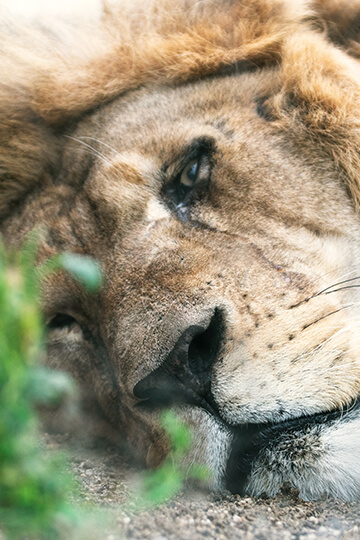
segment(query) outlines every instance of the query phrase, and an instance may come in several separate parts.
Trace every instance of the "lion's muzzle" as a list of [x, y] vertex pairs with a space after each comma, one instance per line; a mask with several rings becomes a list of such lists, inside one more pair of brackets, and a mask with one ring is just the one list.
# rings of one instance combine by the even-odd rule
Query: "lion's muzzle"
[[212, 414], [216, 414], [216, 407], [211, 392], [211, 376], [212, 368], [219, 355], [224, 334], [224, 317], [222, 311], [217, 307], [208, 321], [191, 325], [183, 332], [163, 364], [135, 385], [134, 394], [140, 401], [139, 406], [147, 409], [151, 409], [183, 403], [202, 407]]

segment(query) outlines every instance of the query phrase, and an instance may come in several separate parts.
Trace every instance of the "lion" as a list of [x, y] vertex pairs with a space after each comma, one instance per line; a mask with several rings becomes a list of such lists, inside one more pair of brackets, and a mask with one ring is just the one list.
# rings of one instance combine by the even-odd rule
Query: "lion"
[[93, 296], [64, 271], [47, 277], [42, 286], [42, 307], [47, 329], [47, 364], [71, 373], [80, 385], [84, 399], [94, 404], [115, 432], [121, 433], [148, 467], [159, 467], [171, 449], [160, 421], [162, 410], [172, 408], [189, 426], [193, 440], [187, 463], [204, 463], [211, 472], [210, 487], [258, 496], [275, 496], [285, 484], [294, 487], [305, 500], [328, 495], [350, 501], [360, 497], [360, 359], [359, 355], [360, 227], [360, 1], [330, 0], [148, 0], [104, 5], [103, 17], [96, 27], [50, 28], [6, 20], [1, 26], [0, 139], [0, 229], [5, 245], [17, 249], [35, 227], [46, 227], [38, 247], [38, 264], [59, 253], [70, 252], [93, 257], [101, 266], [104, 286]]

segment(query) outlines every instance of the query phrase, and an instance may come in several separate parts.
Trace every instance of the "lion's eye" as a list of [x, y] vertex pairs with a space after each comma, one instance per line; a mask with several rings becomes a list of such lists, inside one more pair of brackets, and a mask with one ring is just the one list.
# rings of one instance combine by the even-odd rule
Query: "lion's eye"
[[200, 160], [198, 159], [194, 159], [185, 167], [180, 176], [180, 177], [179, 181], [182, 186], [187, 187], [193, 187], [198, 177], [199, 172], [200, 168]]
[[211, 165], [209, 155], [203, 151], [194, 158], [189, 160], [182, 169], [175, 177], [172, 183], [165, 189], [165, 196], [169, 204], [176, 212], [180, 218], [185, 221], [187, 220], [191, 205], [204, 194], [208, 187], [211, 173]]
[[206, 154], [202, 154], [202, 155], [190, 161], [185, 167], [182, 171], [179, 176], [179, 187], [185, 190], [192, 189], [197, 186], [207, 184], [210, 178], [210, 163], [209, 158]]

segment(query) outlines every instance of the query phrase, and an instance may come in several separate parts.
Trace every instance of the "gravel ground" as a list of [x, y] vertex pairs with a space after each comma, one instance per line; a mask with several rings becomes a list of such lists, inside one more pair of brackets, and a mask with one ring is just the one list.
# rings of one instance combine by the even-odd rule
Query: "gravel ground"
[[145, 540], [198, 540], [208, 538], [219, 540], [246, 539], [283, 540], [300, 540], [327, 539], [360, 540], [360, 503], [345, 503], [328, 499], [315, 502], [301, 501], [294, 490], [286, 489], [275, 499], [261, 498], [257, 499], [232, 495], [226, 492], [219, 494], [188, 491], [180, 495], [172, 501], [149, 511], [136, 511], [129, 502], [133, 488], [140, 483], [141, 474], [130, 462], [121, 450], [108, 444], [95, 447], [82, 447], [66, 444], [61, 439], [47, 437], [45, 441], [48, 448], [67, 448], [71, 457], [71, 466], [79, 481], [82, 500], [95, 504], [96, 508], [103, 507], [107, 508], [114, 524], [91, 537], [101, 540], [138, 539]]

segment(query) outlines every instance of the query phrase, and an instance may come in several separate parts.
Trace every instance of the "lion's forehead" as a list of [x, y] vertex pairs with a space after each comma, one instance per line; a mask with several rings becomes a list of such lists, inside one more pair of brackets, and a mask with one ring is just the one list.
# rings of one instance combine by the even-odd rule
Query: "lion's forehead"
[[[353, 210], [348, 200], [345, 188], [338, 180], [332, 181], [336, 176], [333, 164], [322, 156], [316, 145], [307, 147], [305, 162], [290, 134], [284, 133], [258, 116], [256, 97], [273, 78], [273, 73], [263, 75], [249, 74], [198, 83], [177, 88], [155, 88], [141, 90], [120, 98], [86, 119], [68, 139], [64, 160], [64, 176], [68, 185], [83, 182], [86, 194], [112, 222], [120, 235], [142, 220], [146, 226], [171, 214], [162, 197], [161, 190], [165, 184], [163, 169], [170, 169], [184, 149], [200, 138], [212, 138], [216, 147], [214, 173], [212, 177], [211, 195], [218, 206], [215, 215], [211, 199], [198, 210], [216, 228], [228, 228], [227, 219], [239, 228], [268, 227], [268, 222], [276, 220], [307, 227], [314, 231], [343, 233], [345, 220], [334, 219], [339, 213], [353, 218]], [[260, 89], [255, 89], [258, 80]]]

